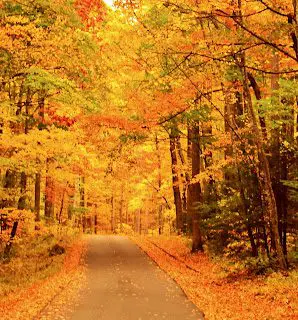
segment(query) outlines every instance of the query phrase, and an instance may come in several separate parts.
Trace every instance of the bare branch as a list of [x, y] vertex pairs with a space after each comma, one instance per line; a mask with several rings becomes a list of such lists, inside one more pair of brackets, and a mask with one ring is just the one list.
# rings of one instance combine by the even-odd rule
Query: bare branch
[[280, 12], [269, 5], [263, 0], [258, 0], [259, 2], [263, 4], [266, 8], [267, 9], [276, 14], [281, 16], [286, 17], [288, 18], [288, 14], [287, 14]]

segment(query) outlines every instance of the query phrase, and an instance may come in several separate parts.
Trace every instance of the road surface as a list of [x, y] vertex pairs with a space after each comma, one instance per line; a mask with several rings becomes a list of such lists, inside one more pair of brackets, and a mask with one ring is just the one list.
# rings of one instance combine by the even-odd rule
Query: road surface
[[[154, 319], [179, 320], [193, 320], [204, 319], [201, 313], [193, 303], [189, 301], [179, 286], [146, 255], [139, 247], [126, 237], [116, 236], [90, 236], [88, 240], [88, 246], [86, 259], [87, 267], [87, 287], [81, 292], [79, 301], [74, 308], [73, 312], [68, 317], [59, 317], [57, 312], [54, 319], [89, 320], [150, 320]], [[40, 319], [53, 319], [46, 317]]]

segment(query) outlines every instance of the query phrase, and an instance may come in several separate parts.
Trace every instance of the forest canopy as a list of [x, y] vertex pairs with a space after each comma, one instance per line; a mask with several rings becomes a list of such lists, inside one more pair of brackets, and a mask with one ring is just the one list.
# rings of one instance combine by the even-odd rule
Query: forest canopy
[[57, 225], [80, 229], [87, 233], [96, 232], [185, 235], [192, 238], [192, 252], [206, 251], [212, 254], [244, 258], [253, 257], [281, 269], [287, 269], [296, 258], [298, 181], [297, 152], [298, 127], [297, 98], [298, 49], [297, 30], [298, 15], [296, 1], [260, 0], [203, 1], [117, 0], [112, 8], [99, 0], [2, 0], [0, 4], [0, 197], [1, 229], [0, 248], [5, 250], [15, 220], [25, 225], [28, 218], [35, 225]]

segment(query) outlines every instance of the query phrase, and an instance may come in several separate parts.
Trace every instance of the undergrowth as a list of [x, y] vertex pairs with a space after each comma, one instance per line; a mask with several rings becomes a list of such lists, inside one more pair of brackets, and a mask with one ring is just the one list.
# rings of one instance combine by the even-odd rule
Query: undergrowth
[[[134, 239], [139, 246], [163, 269], [178, 283], [188, 296], [205, 314], [207, 319], [221, 320], [225, 319], [229, 320], [252, 319], [265, 320], [273, 319], [280, 320], [297, 318], [298, 302], [298, 269], [292, 268], [286, 273], [277, 272], [268, 265], [266, 260], [253, 258], [239, 259], [229, 257], [212, 255], [203, 253], [191, 254], [190, 249], [190, 240], [183, 237], [176, 237], [135, 237]], [[260, 272], [263, 268], [265, 272]]]
[[53, 225], [47, 225], [43, 222], [36, 225], [34, 221], [27, 219], [22, 221], [18, 229], [17, 235], [13, 241], [9, 257], [5, 257], [4, 253], [5, 247], [9, 238], [9, 232], [2, 234], [0, 240], [0, 296], [3, 299], [10, 294], [15, 293], [22, 289], [39, 280], [43, 280], [60, 271], [63, 265], [67, 253], [72, 244], [77, 237], [78, 231], [65, 226]]

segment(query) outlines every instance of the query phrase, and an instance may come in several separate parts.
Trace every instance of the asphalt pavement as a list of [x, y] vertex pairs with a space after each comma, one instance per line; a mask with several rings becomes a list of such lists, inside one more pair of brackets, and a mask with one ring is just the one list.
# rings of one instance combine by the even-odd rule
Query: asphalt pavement
[[181, 288], [163, 271], [134, 243], [126, 237], [113, 236], [90, 236], [88, 240], [88, 247], [86, 259], [87, 267], [87, 285], [80, 299], [80, 303], [75, 308], [71, 316], [71, 320], [149, 320], [156, 319], [179, 320], [185, 320], [204, 319], [202, 314], [194, 304], [188, 300]]

